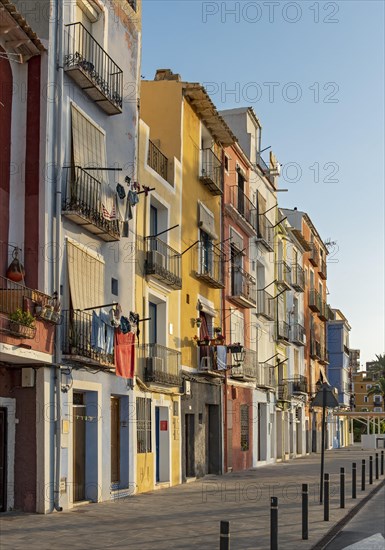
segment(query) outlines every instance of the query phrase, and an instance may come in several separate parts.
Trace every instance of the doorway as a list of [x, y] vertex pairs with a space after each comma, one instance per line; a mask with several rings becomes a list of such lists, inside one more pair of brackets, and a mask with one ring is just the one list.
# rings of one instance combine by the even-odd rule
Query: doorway
[[156, 482], [161, 483], [170, 482], [170, 459], [169, 436], [170, 432], [168, 407], [156, 406], [155, 409], [155, 416], [156, 428], [155, 432], [156, 444]]
[[111, 397], [111, 484], [120, 484], [120, 399], [117, 397]]
[[77, 502], [85, 500], [85, 477], [86, 455], [86, 414], [85, 393], [73, 393], [73, 406], [72, 410], [73, 414], [73, 501]]
[[7, 495], [6, 491], [7, 483], [7, 408], [0, 408], [0, 512], [5, 512], [7, 507]]
[[195, 419], [194, 414], [185, 414], [185, 453], [186, 473], [186, 477], [195, 477]]
[[206, 449], [206, 466], [208, 474], [220, 474], [219, 451], [221, 445], [220, 438], [219, 405], [207, 405], [206, 408], [207, 428]]

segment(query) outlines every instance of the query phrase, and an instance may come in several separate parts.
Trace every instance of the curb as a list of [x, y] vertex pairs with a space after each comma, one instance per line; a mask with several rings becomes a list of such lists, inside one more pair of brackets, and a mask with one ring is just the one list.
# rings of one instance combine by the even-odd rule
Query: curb
[[361, 500], [335, 525], [310, 549], [313, 550], [324, 550], [328, 544], [330, 544], [341, 531], [346, 524], [360, 511], [367, 502], [385, 486], [385, 478], [369, 493]]

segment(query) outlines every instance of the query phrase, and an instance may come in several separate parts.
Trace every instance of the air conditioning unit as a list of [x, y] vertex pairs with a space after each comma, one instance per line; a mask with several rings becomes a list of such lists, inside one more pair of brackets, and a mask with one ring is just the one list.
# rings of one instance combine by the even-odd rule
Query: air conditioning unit
[[184, 391], [185, 395], [191, 395], [191, 382], [189, 380], [185, 380], [184, 383]]
[[163, 372], [164, 368], [164, 362], [163, 358], [155, 357], [147, 357], [146, 360], [146, 378], [149, 382], [150, 381], [157, 375], [155, 373], [160, 371]]
[[155, 250], [153, 250], [148, 252], [147, 257], [147, 262], [149, 266], [153, 268], [156, 266], [161, 268], [165, 268], [166, 260], [165, 256], [160, 252]]

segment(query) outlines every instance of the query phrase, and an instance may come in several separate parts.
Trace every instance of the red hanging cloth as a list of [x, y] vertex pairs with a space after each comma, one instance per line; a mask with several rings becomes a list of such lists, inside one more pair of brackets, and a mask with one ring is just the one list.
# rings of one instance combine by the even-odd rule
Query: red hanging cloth
[[200, 340], [209, 340], [210, 338], [209, 332], [208, 329], [207, 320], [205, 315], [206, 314], [201, 312], [200, 315], [201, 324], [200, 329]]
[[120, 329], [115, 331], [115, 357], [116, 375], [127, 379], [131, 379], [134, 377], [135, 369], [135, 337], [134, 333], [130, 332], [123, 334]]

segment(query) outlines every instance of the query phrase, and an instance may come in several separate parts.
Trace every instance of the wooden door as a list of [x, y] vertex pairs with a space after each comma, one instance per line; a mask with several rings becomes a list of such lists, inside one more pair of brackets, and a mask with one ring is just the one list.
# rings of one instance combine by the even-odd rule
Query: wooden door
[[117, 397], [111, 397], [111, 483], [120, 483], [120, 399]]
[[6, 511], [7, 496], [6, 492], [7, 480], [7, 417], [7, 412], [6, 408], [0, 408], [0, 512]]
[[76, 502], [85, 500], [85, 470], [86, 436], [86, 407], [84, 401], [84, 394], [80, 393], [74, 393], [73, 398], [73, 501]]

